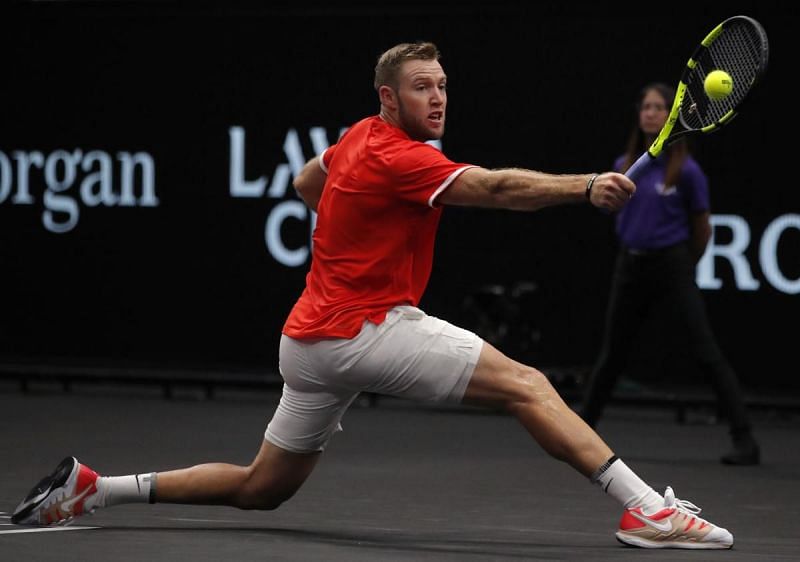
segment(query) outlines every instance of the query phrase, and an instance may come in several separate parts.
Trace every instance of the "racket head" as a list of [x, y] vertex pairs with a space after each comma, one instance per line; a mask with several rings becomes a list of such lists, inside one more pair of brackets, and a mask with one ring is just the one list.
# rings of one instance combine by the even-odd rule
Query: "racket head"
[[[712, 133], [730, 122], [740, 109], [743, 103], [766, 71], [769, 54], [769, 46], [766, 33], [761, 24], [751, 17], [739, 15], [727, 19], [715, 27], [696, 48], [688, 62], [676, 89], [675, 98], [665, 125], [646, 153], [652, 158], [657, 157], [666, 146], [686, 135], [694, 133]], [[731, 93], [722, 99], [712, 99], [705, 93], [704, 82], [707, 75], [714, 70], [723, 70], [732, 76], [733, 86]], [[676, 129], [676, 123], [682, 128]], [[646, 159], [642, 159], [643, 166]]]
[[[769, 46], [767, 35], [761, 24], [751, 17], [740, 15], [728, 18], [711, 31], [696, 49], [689, 61], [680, 82], [686, 87], [678, 110], [678, 118], [683, 129], [682, 134], [693, 132], [710, 133], [730, 122], [740, 109], [750, 93], [763, 76], [768, 64]], [[723, 70], [731, 76], [733, 85], [731, 93], [720, 99], [713, 99], [706, 94], [704, 87], [706, 76], [714, 70]]]

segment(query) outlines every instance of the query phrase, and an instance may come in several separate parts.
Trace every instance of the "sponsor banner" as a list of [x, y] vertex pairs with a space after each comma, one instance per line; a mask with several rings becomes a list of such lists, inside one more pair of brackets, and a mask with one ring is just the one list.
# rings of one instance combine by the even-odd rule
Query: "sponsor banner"
[[[212, 15], [187, 5], [165, 18], [153, 18], [145, 4], [130, 3], [121, 10], [81, 3], [34, 3], [11, 12], [1, 38], [6, 48], [0, 146], [0, 361], [135, 363], [140, 366], [248, 367], [274, 372], [282, 323], [304, 286], [316, 217], [295, 194], [291, 182], [308, 159], [323, 152], [355, 121], [378, 111], [371, 75], [377, 55], [398, 38], [412, 36], [437, 41], [448, 78], [447, 132], [439, 146], [452, 160], [495, 168], [515, 166], [564, 173], [606, 169], [624, 147], [637, 88], [652, 80], [670, 80], [698, 34], [694, 26], [670, 25], [670, 41], [654, 43], [649, 19], [627, 13], [625, 44], [600, 12], [583, 21], [543, 12], [532, 37], [528, 19], [508, 8], [483, 19], [454, 6], [445, 18], [412, 8], [383, 19], [374, 13], [220, 9]], [[800, 195], [775, 163], [791, 161], [776, 129], [783, 119], [778, 98], [782, 67], [775, 65], [747, 108], [729, 128], [693, 144], [694, 153], [710, 178], [713, 237], [695, 272], [721, 345], [745, 381], [783, 380], [783, 365], [794, 363], [794, 334], [784, 329], [800, 312]], [[422, 304], [428, 312], [478, 330], [476, 303], [492, 287], [526, 287], [525, 334], [537, 334], [533, 359], [539, 365], [590, 364], [599, 346], [616, 244], [610, 217], [585, 206], [544, 209], [534, 214], [449, 207], [443, 214], [430, 286]], [[782, 23], [767, 11], [754, 14], [770, 32]], [[74, 33], [88, 25], [92, 33]]]

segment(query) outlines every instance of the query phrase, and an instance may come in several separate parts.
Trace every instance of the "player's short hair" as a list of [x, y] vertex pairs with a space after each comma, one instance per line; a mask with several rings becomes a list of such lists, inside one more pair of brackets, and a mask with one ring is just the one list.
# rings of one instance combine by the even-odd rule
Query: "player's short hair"
[[413, 43], [401, 43], [385, 51], [378, 59], [375, 69], [374, 87], [376, 91], [383, 85], [388, 85], [397, 91], [398, 85], [398, 74], [400, 66], [405, 62], [411, 60], [439, 60], [441, 55], [436, 45], [430, 42], [415, 42]]

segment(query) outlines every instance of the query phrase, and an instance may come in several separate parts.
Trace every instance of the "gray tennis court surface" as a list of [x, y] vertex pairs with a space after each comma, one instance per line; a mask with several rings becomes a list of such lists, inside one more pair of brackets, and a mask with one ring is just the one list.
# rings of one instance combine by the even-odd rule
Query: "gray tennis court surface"
[[726, 467], [716, 461], [728, 444], [725, 425], [694, 423], [680, 426], [671, 412], [663, 409], [612, 408], [598, 429], [622, 458], [657, 489], [672, 485], [677, 495], [704, 508], [703, 516], [732, 530], [737, 541], [732, 551], [644, 551], [623, 546], [613, 539], [621, 508], [570, 468], [546, 456], [513, 419], [497, 413], [457, 408], [442, 409], [383, 399], [375, 408], [352, 408], [342, 421], [346, 430], [335, 437], [310, 480], [292, 500], [275, 512], [241, 511], [233, 508], [158, 504], [117, 506], [80, 519], [66, 532], [11, 526], [7, 516], [32, 485], [69, 453], [104, 475], [163, 470], [210, 461], [247, 464], [256, 451], [279, 395], [266, 392], [224, 395], [210, 401], [188, 396], [169, 401], [140, 391], [114, 392], [107, 390], [21, 393], [10, 390], [0, 393], [0, 421], [2, 426], [0, 499], [0, 559], [7, 561], [36, 560], [104, 561], [309, 560], [331, 561], [480, 560], [696, 560], [756, 561], [797, 560], [800, 546], [800, 459], [797, 416], [761, 411], [755, 417], [764, 460], [760, 467]]

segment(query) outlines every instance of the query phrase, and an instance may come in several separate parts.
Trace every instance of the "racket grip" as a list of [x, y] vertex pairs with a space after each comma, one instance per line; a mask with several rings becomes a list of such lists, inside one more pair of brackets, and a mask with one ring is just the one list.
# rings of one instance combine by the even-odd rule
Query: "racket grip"
[[642, 171], [655, 157], [651, 155], [649, 151], [646, 151], [635, 161], [625, 173], [626, 176], [635, 182], [638, 178]]

